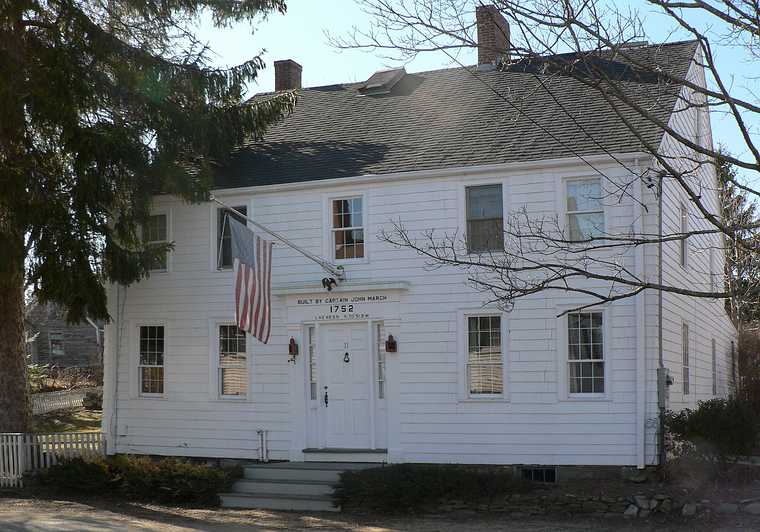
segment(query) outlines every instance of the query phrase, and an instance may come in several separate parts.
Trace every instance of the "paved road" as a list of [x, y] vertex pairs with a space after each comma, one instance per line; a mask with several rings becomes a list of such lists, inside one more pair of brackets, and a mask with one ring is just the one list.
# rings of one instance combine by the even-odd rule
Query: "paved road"
[[151, 531], [174, 532], [204, 531], [215, 532], [263, 531], [271, 532], [295, 530], [299, 531], [380, 532], [411, 531], [420, 532], [469, 531], [478, 532], [495, 531], [558, 532], [562, 531], [577, 532], [590, 530], [615, 532], [652, 531], [707, 531], [718, 530], [728, 532], [760, 530], [759, 522], [745, 522], [742, 517], [734, 516], [727, 522], [718, 524], [699, 521], [666, 525], [655, 523], [592, 518], [511, 520], [507, 517], [490, 514], [468, 517], [382, 518], [353, 517], [341, 514], [307, 514], [245, 510], [189, 510], [150, 505], [115, 504], [111, 502], [98, 501], [91, 504], [82, 504], [65, 501], [0, 498], [0, 532], [30, 532]]

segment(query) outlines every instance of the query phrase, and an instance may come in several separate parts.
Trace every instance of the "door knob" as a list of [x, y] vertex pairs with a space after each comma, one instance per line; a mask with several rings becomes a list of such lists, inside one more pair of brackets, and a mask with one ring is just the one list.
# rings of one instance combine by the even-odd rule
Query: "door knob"
[[350, 361], [350, 356], [348, 352], [347, 351], [344, 355], [343, 361], [346, 363], [349, 363]]

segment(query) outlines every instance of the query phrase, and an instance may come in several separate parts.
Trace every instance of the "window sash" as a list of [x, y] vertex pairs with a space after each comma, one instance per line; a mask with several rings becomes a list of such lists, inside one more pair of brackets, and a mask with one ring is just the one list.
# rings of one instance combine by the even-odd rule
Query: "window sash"
[[364, 213], [363, 196], [357, 196], [346, 198], [336, 198], [331, 200], [331, 237], [333, 249], [333, 255], [336, 260], [347, 260], [364, 258], [365, 254]]
[[717, 361], [716, 344], [716, 340], [712, 338], [711, 345], [711, 353], [712, 357], [711, 359], [712, 381], [712, 394], [717, 396]]
[[233, 397], [238, 398], [247, 396], [248, 388], [248, 360], [246, 348], [246, 335], [235, 325], [218, 325], [219, 346], [218, 353], [218, 371], [219, 393], [220, 397]]
[[[604, 207], [601, 201], [601, 181], [597, 179], [587, 179], [585, 180], [571, 180], [566, 182], [566, 194], [565, 201], [569, 240], [578, 241], [590, 238], [597, 238], [605, 234], [605, 224]], [[581, 187], [585, 185], [589, 188], [597, 188], [599, 197], [581, 196], [582, 191]], [[572, 195], [571, 190], [576, 187], [578, 196]]]
[[[168, 242], [168, 215], [164, 214], [150, 215], [148, 222], [143, 228], [144, 241], [147, 247], [166, 245]], [[150, 271], [166, 271], [168, 268], [168, 250], [164, 250], [161, 254], [155, 257], [154, 261], [150, 266]]]
[[[688, 217], [689, 219], [688, 209], [685, 204], [681, 204], [680, 215], [680, 226], [681, 234], [684, 235], [688, 232]], [[679, 242], [680, 264], [682, 267], [686, 267], [687, 263], [687, 256], [688, 252], [687, 239], [683, 237]]]
[[470, 397], [499, 396], [504, 393], [504, 383], [503, 354], [501, 332], [501, 315], [479, 315], [466, 317], [467, 342], [467, 350], [466, 373], [468, 394]]
[[308, 339], [309, 369], [310, 398], [312, 401], [316, 401], [318, 397], [317, 365], [316, 356], [316, 331], [314, 326], [309, 326], [307, 331]]
[[59, 332], [50, 332], [49, 335], [49, 344], [50, 356], [60, 357], [61, 356], [65, 356], [65, 341], [63, 333]]
[[568, 392], [571, 395], [603, 394], [606, 392], [606, 367], [604, 323], [604, 312], [595, 312], [575, 312], [567, 314], [567, 351], [566, 355]]
[[165, 379], [165, 330], [163, 326], [139, 326], [138, 377], [139, 381], [138, 385], [140, 395], [147, 396], [161, 395], [164, 393]]
[[[217, 270], [231, 269], [233, 265], [231, 243], [231, 231], [228, 218], [230, 217], [243, 224], [248, 224], [246, 219], [224, 208], [219, 208], [217, 211], [217, 236], [216, 240]], [[235, 206], [232, 208], [238, 211], [243, 215], [247, 217], [247, 207], [243, 205], [241, 206]]]
[[504, 247], [503, 194], [502, 184], [489, 184], [465, 187], [466, 217], [466, 235], [468, 252], [473, 253], [492, 251], [503, 251]]
[[688, 324], [682, 324], [682, 364], [683, 394], [687, 396], [690, 392], [690, 384], [689, 380], [690, 374], [689, 337], [689, 328]]

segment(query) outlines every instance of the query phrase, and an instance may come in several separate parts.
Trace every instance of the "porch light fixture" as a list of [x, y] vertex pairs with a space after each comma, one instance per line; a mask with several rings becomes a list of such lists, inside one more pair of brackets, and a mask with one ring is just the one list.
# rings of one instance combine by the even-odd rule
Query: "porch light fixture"
[[291, 337], [289, 341], [288, 347], [289, 361], [295, 364], [296, 358], [299, 354], [298, 345], [296, 342], [295, 338]]
[[392, 336], [394, 335], [389, 335], [388, 338], [385, 343], [385, 351], [389, 353], [393, 353], [397, 352], [397, 344], [396, 339]]

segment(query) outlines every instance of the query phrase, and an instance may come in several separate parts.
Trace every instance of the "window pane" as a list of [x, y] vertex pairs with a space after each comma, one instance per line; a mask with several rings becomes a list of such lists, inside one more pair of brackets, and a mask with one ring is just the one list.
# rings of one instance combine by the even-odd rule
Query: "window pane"
[[162, 394], [164, 390], [164, 371], [163, 367], [141, 367], [141, 393], [154, 394]]
[[498, 250], [503, 250], [504, 245], [503, 222], [503, 202], [501, 185], [484, 185], [486, 186], [467, 187], [466, 191], [467, 231], [467, 243], [469, 252], [478, 252]]
[[601, 201], [602, 193], [599, 179], [590, 179], [592, 180], [574, 181], [567, 181], [567, 212], [578, 211], [589, 211], [602, 210], [602, 205]]
[[333, 229], [340, 229], [352, 227], [363, 227], [362, 210], [362, 198], [352, 198], [350, 199], [333, 200], [332, 204], [333, 213], [332, 211]]
[[167, 241], [167, 216], [162, 214], [160, 215], [154, 215], [150, 216], [144, 230], [145, 234], [143, 239], [147, 242]]
[[243, 396], [247, 394], [247, 372], [245, 368], [220, 368], [221, 384], [221, 394], [227, 396]]
[[597, 238], [603, 236], [605, 232], [604, 217], [604, 213], [588, 213], [584, 214], [572, 214], [568, 215], [569, 234], [569, 239], [575, 241], [590, 238]]
[[[247, 224], [247, 220], [242, 216], [240, 216], [226, 209], [217, 209], [217, 239], [216, 244], [217, 254], [217, 266], [219, 269], [232, 267], [231, 241], [231, 230], [229, 224], [230, 217], [243, 224]], [[247, 216], [247, 206], [237, 206], [233, 208], [241, 213], [242, 215]]]

